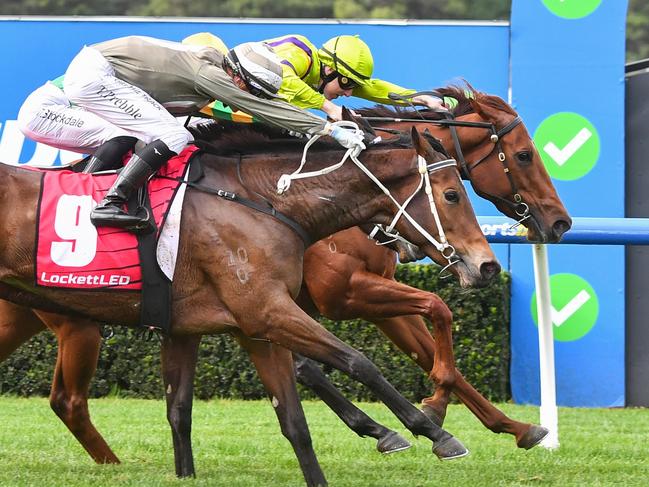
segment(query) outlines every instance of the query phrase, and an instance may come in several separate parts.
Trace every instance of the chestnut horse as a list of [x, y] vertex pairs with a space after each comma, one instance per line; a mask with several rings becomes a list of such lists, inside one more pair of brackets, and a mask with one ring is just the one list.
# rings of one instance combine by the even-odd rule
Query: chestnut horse
[[[294, 301], [301, 287], [304, 250], [308, 244], [341, 230], [365, 222], [387, 225], [397, 218], [396, 229], [437, 263], [448, 265], [463, 285], [482, 285], [499, 272], [499, 266], [478, 225], [453, 160], [436, 151], [413, 128], [411, 147], [401, 142], [367, 150], [362, 157], [320, 177], [296, 181], [288, 192], [278, 195], [275, 187], [280, 176], [291, 173], [301, 157], [301, 145], [273, 145], [274, 155], [265, 155], [269, 140], [240, 132], [237, 156], [203, 155], [204, 186], [226, 189], [242, 197], [265, 202], [294, 222], [292, 226], [246, 206], [199, 191], [188, 191], [184, 201], [178, 260], [172, 291], [172, 338], [215, 333], [229, 333], [235, 336], [250, 355], [270, 396], [284, 433], [293, 446], [308, 485], [327, 484], [314, 453], [296, 388], [290, 351], [332, 366], [369, 387], [413, 434], [428, 437], [438, 458], [449, 459], [468, 454], [463, 445], [399, 395], [367, 358], [332, 335], [298, 307]], [[0, 201], [16, 210], [0, 217], [0, 228], [4, 229], [0, 244], [0, 298], [34, 309], [37, 316], [55, 329], [62, 314], [135, 327], [139, 318], [139, 292], [108, 293], [34, 287], [36, 210], [41, 188], [41, 173], [14, 167], [0, 165], [0, 175], [6, 183], [0, 193]], [[310, 153], [311, 168], [317, 171], [332, 167], [342, 156], [341, 152], [327, 147]], [[234, 273], [228, 264], [228, 255], [244, 248], [247, 258]]]
[[[471, 386], [454, 366], [450, 329], [451, 313], [436, 295], [394, 281], [395, 257], [391, 250], [374, 245], [360, 229], [348, 229], [316, 243], [306, 251], [303, 291], [298, 300], [302, 308], [334, 320], [361, 318], [377, 325], [385, 335], [429, 374], [436, 386], [435, 395], [423, 400], [422, 410], [441, 427], [452, 391], [492, 432], [513, 434], [520, 448], [531, 449], [547, 435], [547, 429], [540, 426], [516, 421], [506, 416]], [[373, 123], [390, 128], [416, 127], [429, 130], [444, 143], [445, 148], [460, 162], [464, 178], [470, 181], [477, 194], [491, 201], [505, 214], [527, 226], [529, 241], [557, 242], [570, 227], [571, 220], [558, 196], [529, 134], [516, 112], [500, 98], [475, 91], [468, 87], [447, 87], [436, 90], [440, 95], [454, 97], [459, 102], [448, 118], [431, 111], [402, 111], [381, 107], [356, 110]], [[191, 343], [165, 343], [163, 349], [163, 377], [167, 391], [168, 415], [175, 447], [176, 472], [181, 476], [194, 475], [190, 432], [194, 369], [182, 367], [190, 364], [189, 357], [196, 361], [199, 339]], [[327, 379], [317, 365], [302, 357], [296, 357], [297, 380], [311, 389], [357, 434], [376, 438], [378, 450], [385, 453], [408, 448], [406, 440], [374, 421], [348, 401]], [[422, 317], [431, 320], [436, 332], [434, 341]]]
[[[314, 290], [316, 304], [323, 314], [332, 318], [360, 316], [376, 323], [386, 335], [428, 372], [432, 370], [435, 344], [421, 317], [407, 314], [415, 312], [427, 317], [434, 310], [435, 296], [397, 283], [392, 279], [394, 272], [394, 254], [382, 247], [377, 247], [357, 231], [347, 230], [310, 247], [305, 256], [305, 286]], [[523, 196], [536, 220], [527, 219], [522, 223], [547, 229], [545, 240], [556, 240], [569, 225], [570, 220], [541, 164], [539, 156], [523, 124], [518, 124], [500, 140], [506, 160], [517, 162], [510, 168], [511, 182], [499, 169], [504, 162], [494, 150], [492, 133], [510, 125], [518, 115], [499, 98], [464, 89], [445, 88], [437, 91], [460, 101], [454, 112], [458, 122], [468, 122], [467, 126], [457, 126], [459, 146], [453, 143], [453, 134], [448, 126], [421, 124], [443, 139], [449, 151], [459, 152], [464, 160], [481, 161], [480, 170], [465, 174], [480, 194], [499, 204], [505, 213], [516, 218], [516, 207], [502, 202], [507, 199], [514, 201], [513, 184], [524, 190]], [[94, 323], [80, 321], [66, 328], [64, 317], [60, 317], [57, 329], [59, 352], [51, 398], [52, 407], [97, 462], [118, 462], [116, 457], [90, 422], [86, 400], [90, 377], [95, 369], [100, 339], [99, 331]], [[519, 447], [531, 448], [546, 434], [541, 427], [514, 421], [498, 410], [465, 381], [456, 369], [452, 373], [441, 376], [434, 370], [430, 377], [438, 384], [435, 396], [424, 400], [424, 410], [441, 424], [445, 414], [449, 390], [453, 391], [490, 430], [515, 434]], [[177, 339], [172, 343], [166, 343], [163, 352], [163, 368], [168, 391], [169, 417], [172, 426], [178, 475], [193, 474], [189, 442], [189, 432], [193, 369], [184, 361], [180, 367], [173, 356], [196, 356], [196, 344], [183, 344]], [[327, 403], [359, 434], [376, 437], [383, 452], [401, 448], [405, 441], [369, 419], [338, 394], [317, 369], [300, 360], [297, 370], [299, 379], [315, 388]], [[0, 302], [5, 322], [0, 324], [0, 359], [4, 359], [23, 342], [44, 329], [44, 324], [28, 309]], [[440, 118], [429, 112], [407, 113], [375, 109], [365, 112], [368, 116], [385, 118]], [[375, 294], [391, 305], [382, 307], [394, 313], [381, 317], [376, 304]], [[326, 288], [316, 280], [324, 271], [328, 277]], [[443, 306], [438, 305], [443, 315], [451, 316]], [[417, 120], [404, 120], [400, 126]], [[307, 295], [303, 302], [312, 301]], [[545, 239], [538, 230], [539, 239]]]

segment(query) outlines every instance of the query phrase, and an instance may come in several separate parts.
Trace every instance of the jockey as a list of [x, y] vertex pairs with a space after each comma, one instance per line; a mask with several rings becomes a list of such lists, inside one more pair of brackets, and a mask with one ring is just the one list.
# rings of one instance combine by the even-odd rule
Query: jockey
[[[126, 130], [110, 124], [101, 118], [89, 112], [83, 114], [83, 119], [79, 118], [79, 112], [82, 108], [71, 103], [63, 90], [64, 75], [53, 80], [48, 81], [30, 94], [24, 102], [17, 117], [18, 126], [23, 133], [34, 141], [57, 147], [64, 150], [92, 155], [83, 172], [90, 173], [123, 167], [123, 157], [135, 148], [138, 139], [127, 134]], [[226, 55], [229, 50], [223, 41], [212, 33], [202, 32], [184, 38], [182, 44], [214, 48]]]
[[[279, 93], [290, 103], [301, 108], [323, 110], [332, 120], [340, 120], [342, 116], [342, 108], [331, 101], [341, 96], [354, 96], [373, 101], [377, 103], [394, 105], [404, 103], [389, 98], [389, 93], [408, 95], [416, 92], [372, 77], [374, 61], [369, 47], [358, 36], [342, 35], [330, 39], [318, 50], [306, 37], [299, 35], [288, 35], [265, 41], [282, 60], [283, 78]], [[432, 109], [444, 109], [443, 102], [439, 98], [427, 95], [418, 95], [411, 100], [414, 104], [425, 105]]]
[[[341, 145], [358, 151], [364, 148], [361, 136], [352, 131], [331, 125], [321, 118], [281, 101], [277, 94], [282, 81], [282, 69], [280, 61], [270, 48], [261, 43], [248, 43], [235, 47], [225, 56], [215, 48], [183, 44], [146, 37], [131, 36], [84, 47], [70, 63], [63, 80], [63, 92], [68, 101], [77, 108], [72, 119], [67, 114], [53, 113], [52, 117], [43, 117], [43, 112], [24, 110], [29, 114], [59, 123], [58, 138], [47, 143], [60, 148], [71, 148], [80, 142], [84, 144], [83, 130], [88, 130], [87, 136], [103, 142], [116, 137], [129, 137], [143, 141], [146, 145], [134, 153], [103, 200], [91, 213], [91, 221], [97, 226], [111, 226], [132, 229], [142, 223], [141, 218], [126, 214], [122, 207], [133, 192], [173, 156], [179, 153], [191, 139], [191, 134], [173, 117], [193, 113], [216, 99], [245, 111], [261, 121], [300, 133], [332, 135]], [[29, 119], [19, 125], [30, 135]]]

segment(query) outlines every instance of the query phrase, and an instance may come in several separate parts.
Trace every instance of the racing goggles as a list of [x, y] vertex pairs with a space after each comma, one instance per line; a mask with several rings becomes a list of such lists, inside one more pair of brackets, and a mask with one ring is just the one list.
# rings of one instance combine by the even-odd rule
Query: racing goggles
[[359, 86], [357, 82], [346, 76], [339, 73], [338, 74], [337, 78], [340, 86], [343, 90], [353, 89]]

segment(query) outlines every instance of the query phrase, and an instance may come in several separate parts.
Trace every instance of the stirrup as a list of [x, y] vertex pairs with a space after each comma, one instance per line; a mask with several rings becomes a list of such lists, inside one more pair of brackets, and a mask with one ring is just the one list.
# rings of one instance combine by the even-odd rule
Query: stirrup
[[[152, 216], [146, 207], [140, 206], [136, 209], [136, 214], [140, 219], [140, 221], [131, 226], [123, 227], [128, 231], [137, 235], [144, 235], [156, 232], [158, 229]], [[138, 215], [143, 211], [144, 215], [140, 217]]]

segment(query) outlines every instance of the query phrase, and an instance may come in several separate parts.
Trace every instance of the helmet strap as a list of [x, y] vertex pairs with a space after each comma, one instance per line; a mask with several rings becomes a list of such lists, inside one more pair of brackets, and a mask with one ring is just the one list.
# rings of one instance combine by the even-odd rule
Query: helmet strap
[[320, 71], [321, 75], [321, 82], [318, 88], [318, 93], [323, 93], [326, 85], [338, 77], [339, 73], [334, 70], [332, 70], [329, 74], [325, 74], [325, 65], [321, 63], [321, 67]]

